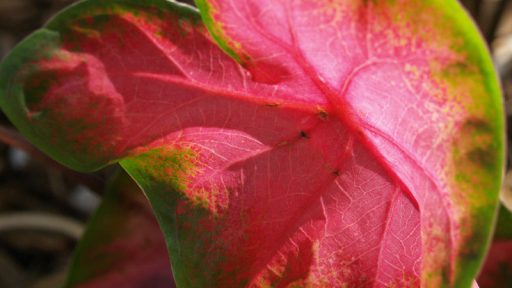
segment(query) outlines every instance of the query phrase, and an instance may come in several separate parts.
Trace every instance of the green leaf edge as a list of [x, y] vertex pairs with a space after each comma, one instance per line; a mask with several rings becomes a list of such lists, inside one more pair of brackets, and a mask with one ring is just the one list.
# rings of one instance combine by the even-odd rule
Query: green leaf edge
[[468, 54], [468, 58], [479, 64], [482, 74], [485, 78], [485, 85], [488, 95], [492, 99], [488, 102], [495, 105], [485, 106], [485, 113], [488, 119], [492, 122], [495, 133], [493, 143], [497, 149], [495, 167], [490, 168], [494, 171], [493, 179], [500, 179], [492, 183], [495, 185], [485, 194], [494, 199], [493, 204], [480, 209], [472, 209], [472, 218], [475, 219], [476, 237], [485, 239], [477, 255], [471, 254], [462, 256], [458, 263], [458, 271], [462, 271], [456, 278], [454, 287], [472, 287], [472, 283], [478, 274], [484, 263], [486, 256], [491, 244], [497, 220], [500, 204], [499, 193], [504, 176], [506, 151], [505, 115], [501, 87], [497, 73], [490, 55], [490, 50], [476, 24], [469, 14], [458, 1], [452, 0], [434, 0], [433, 3], [449, 18], [456, 24], [453, 28], [458, 30], [457, 34], [461, 36], [464, 40], [462, 46]]
[[[0, 106], [10, 120], [31, 143], [60, 163], [73, 169], [84, 172], [90, 172], [95, 171], [115, 163], [120, 163], [125, 169], [138, 183], [142, 183], [146, 180], [144, 176], [136, 177], [135, 172], [129, 169], [130, 164], [136, 156], [130, 156], [120, 159], [114, 159], [107, 162], [89, 163], [83, 163], [82, 161], [70, 158], [68, 154], [64, 153], [56, 146], [44, 140], [26, 117], [28, 110], [25, 103], [25, 95], [18, 86], [14, 92], [10, 82], [13, 77], [11, 71], [19, 71], [25, 63], [40, 59], [35, 52], [40, 52], [41, 44], [58, 47], [60, 35], [58, 31], [65, 26], [67, 22], [85, 14], [89, 11], [97, 10], [99, 6], [104, 7], [109, 7], [113, 5], [124, 5], [123, 8], [130, 8], [134, 9], [149, 4], [160, 9], [174, 14], [178, 17], [186, 18], [197, 24], [202, 21], [197, 9], [189, 5], [178, 3], [172, 0], [114, 0], [110, 1], [94, 0], [82, 0], [61, 11], [42, 28], [35, 31], [19, 43], [0, 63]], [[145, 191], [144, 192], [150, 201], [161, 229], [164, 234], [168, 250], [170, 249], [172, 231], [165, 221], [165, 217], [157, 212], [165, 208], [160, 199]], [[81, 279], [86, 279], [88, 274], [75, 273], [67, 281], [65, 288], [69, 288]], [[81, 244], [75, 257], [80, 257], [82, 251], [88, 247], [86, 244]], [[95, 216], [90, 220], [92, 225], [100, 221], [103, 217]], [[178, 275], [177, 283], [185, 281], [178, 281], [180, 273], [174, 273], [175, 269], [180, 268], [176, 265], [171, 265], [174, 275]], [[74, 263], [71, 269], [75, 269], [78, 264]]]
[[194, 23], [200, 23], [201, 19], [197, 9], [191, 6], [170, 0], [113, 0], [109, 1], [95, 0], [82, 0], [62, 10], [55, 16], [42, 28], [37, 30], [25, 38], [6, 56], [0, 64], [0, 106], [9, 119], [26, 138], [38, 148], [60, 163], [75, 170], [82, 172], [92, 172], [121, 161], [123, 159], [99, 159], [98, 161], [86, 163], [82, 160], [73, 158], [73, 156], [59, 149], [60, 145], [56, 145], [47, 140], [45, 136], [33, 126], [27, 116], [28, 109], [26, 103], [27, 101], [22, 87], [12, 85], [13, 75], [12, 71], [20, 71], [24, 64], [40, 59], [41, 51], [44, 47], [54, 48], [60, 45], [60, 31], [64, 30], [68, 22], [102, 8], [118, 7], [136, 12], [138, 7], [154, 7], [161, 11], [165, 11], [190, 20]]
[[[487, 115], [495, 115], [494, 120], [497, 130], [504, 131], [504, 115], [500, 88], [498, 81], [494, 76], [495, 72], [487, 47], [474, 23], [458, 2], [453, 0], [446, 1], [434, 0], [434, 5], [441, 7], [447, 16], [457, 23], [456, 27], [460, 30], [469, 49], [471, 59], [478, 59], [483, 73], [489, 81], [486, 82], [486, 87], [493, 99], [492, 103], [499, 104], [494, 107], [485, 107], [491, 110]], [[56, 16], [43, 28], [38, 30], [29, 36], [7, 55], [0, 65], [0, 88], [11, 88], [9, 84], [10, 75], [9, 71], [18, 71], [20, 66], [32, 57], [35, 51], [39, 50], [38, 44], [46, 42], [52, 44], [58, 44], [59, 35], [58, 28], [74, 16], [80, 15], [89, 8], [95, 9], [95, 5], [109, 5], [115, 2], [101, 2], [101, 0], [84, 0], [73, 5], [62, 11]], [[28, 139], [38, 147], [63, 164], [78, 170], [87, 172], [97, 170], [116, 162], [120, 162], [120, 158], [106, 163], [94, 163], [90, 165], [86, 165], [82, 162], [69, 159], [69, 155], [64, 155], [52, 145], [48, 145], [45, 141], [38, 140], [38, 132], [30, 127], [30, 123], [20, 115], [25, 115], [25, 100], [22, 91], [15, 91], [14, 99], [8, 98], [4, 96], [0, 97], [0, 104], [9, 118]], [[481, 264], [491, 240], [492, 225], [484, 225], [481, 235], [487, 235], [487, 245], [479, 252], [479, 257], [471, 256], [465, 263], [464, 273], [459, 274], [456, 283], [462, 287], [471, 285], [473, 278]], [[208, 14], [208, 0], [196, 0], [204, 23], [220, 47], [240, 63], [242, 55], [238, 55], [228, 45], [228, 39], [216, 29], [214, 20]], [[138, 6], [157, 3], [164, 9], [172, 9], [180, 15], [198, 17], [197, 10], [189, 6], [180, 4], [169, 0], [142, 0], [138, 1], [132, 0], [116, 0], [115, 4], [120, 5], [124, 4]], [[502, 174], [504, 165], [505, 145], [504, 133], [495, 135], [501, 167], [496, 170], [496, 174]], [[479, 212], [480, 219], [496, 219], [497, 209], [488, 208]]]

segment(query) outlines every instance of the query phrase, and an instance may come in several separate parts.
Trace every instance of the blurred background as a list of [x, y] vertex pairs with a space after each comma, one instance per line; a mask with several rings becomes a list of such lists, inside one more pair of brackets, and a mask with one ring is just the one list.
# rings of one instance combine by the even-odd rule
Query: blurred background
[[[90, 176], [72, 172], [45, 158], [13, 130], [4, 115], [0, 114], [0, 288], [21, 288], [25, 287], [46, 288], [59, 287], [64, 281], [73, 250], [85, 226], [87, 220], [100, 202], [104, 181], [116, 168], [107, 169]], [[480, 28], [492, 52], [497, 70], [501, 76], [505, 97], [508, 127], [511, 127], [512, 115], [512, 38], [512, 0], [467, 0], [462, 1]], [[0, 60], [4, 57], [21, 39], [44, 24], [51, 16], [75, 0], [0, 0]], [[512, 195], [512, 174], [508, 175], [503, 196]], [[512, 134], [510, 130], [507, 136], [511, 144]]]

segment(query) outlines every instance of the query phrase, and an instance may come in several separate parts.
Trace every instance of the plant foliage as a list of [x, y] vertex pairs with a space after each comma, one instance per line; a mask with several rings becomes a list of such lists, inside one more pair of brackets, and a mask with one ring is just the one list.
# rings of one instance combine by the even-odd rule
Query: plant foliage
[[504, 153], [503, 113], [499, 88], [487, 50], [472, 22], [455, 0], [350, 0], [197, 0], [199, 10], [167, 0], [88, 0], [69, 8], [21, 43], [2, 64], [0, 71], [0, 101], [2, 108], [19, 130], [42, 150], [64, 164], [81, 171], [91, 171], [119, 162], [143, 189], [153, 208], [166, 238], [177, 287], [419, 287], [469, 287], [477, 272], [488, 242], [497, 205]]

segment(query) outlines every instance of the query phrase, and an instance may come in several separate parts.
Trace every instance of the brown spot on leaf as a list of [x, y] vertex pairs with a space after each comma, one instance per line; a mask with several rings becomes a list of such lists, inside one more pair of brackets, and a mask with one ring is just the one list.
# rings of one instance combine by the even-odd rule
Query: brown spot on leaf
[[493, 134], [493, 129], [490, 123], [480, 118], [473, 117], [466, 120], [462, 126], [461, 133], [461, 139], [458, 141], [461, 148], [464, 153], [464, 157], [470, 162], [481, 167], [491, 169], [494, 167], [497, 157], [497, 150], [495, 146]]
[[264, 104], [265, 107], [273, 108], [277, 108], [281, 106], [281, 103], [273, 102], [268, 103]]
[[329, 114], [324, 109], [320, 108], [319, 107], [317, 114], [317, 115], [320, 119], [326, 121], [324, 120], [328, 120]]
[[305, 139], [309, 139], [310, 138], [308, 134], [304, 131], [300, 131], [300, 137]]
[[474, 117], [470, 117], [472, 118], [469, 118], [464, 122], [462, 126], [462, 130], [464, 133], [481, 132], [487, 132], [492, 130], [491, 126], [486, 120]]

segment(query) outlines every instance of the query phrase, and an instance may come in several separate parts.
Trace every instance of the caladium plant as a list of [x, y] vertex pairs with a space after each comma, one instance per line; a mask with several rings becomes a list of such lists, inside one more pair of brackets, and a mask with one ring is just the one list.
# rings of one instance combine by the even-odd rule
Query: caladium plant
[[101, 205], [93, 216], [84, 235], [81, 240], [76, 251], [65, 288], [105, 288], [120, 287], [127, 288], [131, 287], [144, 288], [175, 288], [166, 251], [166, 247], [163, 236], [149, 204], [135, 183], [124, 173], [115, 174], [106, 189]]
[[498, 220], [496, 224], [496, 230], [493, 237], [493, 241], [479, 277], [478, 278], [478, 282], [481, 288], [508, 288], [512, 282], [512, 213], [503, 206], [500, 207]]
[[29, 140], [60, 162], [80, 171], [92, 171], [117, 162], [135, 179], [149, 199], [165, 236], [177, 287], [471, 287], [487, 247], [497, 205], [504, 151], [502, 104], [498, 84], [487, 50], [469, 17], [455, 0], [344, 0], [196, 0], [199, 10], [168, 0], [88, 0], [69, 8], [21, 43], [0, 67], [0, 104], [10, 119]]

